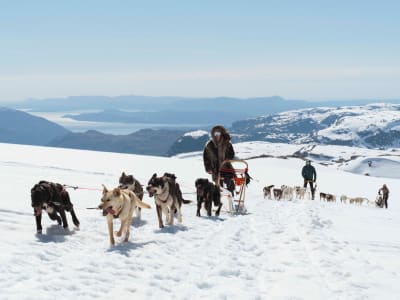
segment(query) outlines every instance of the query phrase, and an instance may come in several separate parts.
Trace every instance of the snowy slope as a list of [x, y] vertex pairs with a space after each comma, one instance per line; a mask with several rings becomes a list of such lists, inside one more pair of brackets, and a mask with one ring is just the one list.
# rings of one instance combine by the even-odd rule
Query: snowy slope
[[[250, 174], [258, 180], [251, 183], [247, 197], [249, 215], [233, 217], [223, 213], [220, 218], [195, 218], [195, 205], [186, 205], [183, 210], [183, 224], [158, 230], [153, 201], [145, 196], [145, 201], [153, 206], [152, 211], [143, 210], [141, 223], [135, 222], [130, 242], [112, 247], [108, 244], [106, 222], [98, 211], [84, 209], [99, 204], [100, 191], [84, 190], [71, 190], [70, 194], [81, 222], [80, 231], [72, 228], [66, 233], [44, 217], [44, 234], [36, 237], [29, 192], [32, 185], [41, 179], [46, 179], [83, 187], [99, 188], [102, 183], [114, 187], [122, 170], [136, 175], [144, 184], [154, 172], [162, 173], [168, 171], [176, 173], [184, 192], [193, 192], [193, 183], [196, 178], [205, 176], [201, 160], [196, 156], [184, 159], [154, 157], [0, 144], [0, 180], [3, 191], [0, 204], [0, 250], [0, 299], [54, 299], [56, 294], [58, 299], [304, 299], [397, 299], [400, 294], [400, 203], [398, 199], [400, 189], [399, 180], [363, 176], [341, 171], [331, 167], [317, 166], [320, 190], [341, 195], [374, 197], [379, 186], [385, 183], [391, 188], [390, 210], [377, 209], [372, 206], [357, 206], [306, 200], [276, 202], [262, 199], [262, 187], [267, 184], [300, 184], [299, 171], [304, 162], [298, 159], [261, 158], [249, 160]], [[195, 198], [190, 193], [187, 198]]]
[[356, 146], [371, 148], [382, 148], [399, 147], [400, 129], [400, 105], [394, 104], [377, 103], [363, 106], [346, 106], [334, 108], [328, 107], [322, 107], [289, 111], [268, 116], [240, 121], [234, 123], [231, 130], [237, 137], [241, 141], [258, 140], [299, 144], [302, 143], [321, 143], [326, 144]]
[[[296, 157], [304, 159], [309, 159], [319, 164], [358, 174], [377, 177], [396, 178], [400, 178], [400, 173], [398, 172], [400, 165], [400, 149], [396, 148], [389, 150], [380, 150], [354, 147], [330, 145], [319, 145], [272, 143], [255, 141], [257, 142], [248, 142], [238, 143], [233, 146], [238, 157], [246, 159], [251, 159], [264, 157], [283, 158]], [[202, 151], [193, 152], [180, 154], [175, 157], [179, 158], [187, 158], [202, 157]], [[372, 162], [371, 167], [367, 162]]]

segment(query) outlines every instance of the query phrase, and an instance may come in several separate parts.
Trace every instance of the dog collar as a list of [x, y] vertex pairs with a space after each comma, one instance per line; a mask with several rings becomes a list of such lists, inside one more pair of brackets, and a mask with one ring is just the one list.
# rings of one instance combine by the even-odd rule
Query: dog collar
[[168, 199], [170, 195], [169, 191], [167, 194], [167, 195], [164, 200], [160, 198], [161, 193], [160, 195], [157, 195], [158, 200], [159, 200], [164, 203], [167, 202]]

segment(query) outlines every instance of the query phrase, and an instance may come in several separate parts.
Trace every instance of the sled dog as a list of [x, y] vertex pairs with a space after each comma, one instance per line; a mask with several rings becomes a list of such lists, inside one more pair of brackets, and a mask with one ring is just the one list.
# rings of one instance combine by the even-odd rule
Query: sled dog
[[166, 215], [166, 223], [173, 226], [175, 209], [176, 209], [179, 223], [182, 223], [182, 216], [181, 207], [183, 203], [189, 203], [191, 201], [183, 200], [181, 190], [180, 192], [179, 185], [175, 182], [176, 176], [173, 174], [166, 173], [161, 177], [157, 177], [156, 172], [150, 179], [148, 183], [147, 190], [150, 196], [150, 197], [154, 196], [155, 200], [157, 215], [160, 229], [164, 227], [162, 219], [162, 214]]
[[273, 190], [274, 198], [274, 199], [279, 201], [280, 199], [281, 201], [282, 195], [282, 189], [276, 188]]
[[[140, 182], [132, 175], [126, 175], [124, 171], [120, 176], [119, 181], [119, 188], [123, 189], [127, 189], [130, 190], [135, 193], [136, 196], [141, 200], [143, 200], [143, 194], [144, 196], [143, 188]], [[140, 221], [141, 218], [141, 207], [136, 207], [136, 215]]]
[[272, 189], [274, 186], [275, 185], [270, 185], [263, 188], [264, 195], [264, 199], [272, 199]]
[[70, 212], [74, 225], [79, 227], [80, 223], [76, 215], [68, 193], [62, 184], [45, 181], [40, 181], [39, 183], [34, 185], [31, 190], [31, 205], [34, 211], [35, 220], [36, 220], [37, 233], [42, 234], [42, 226], [41, 222], [42, 218], [42, 210], [44, 209], [48, 214], [51, 220], [57, 220], [58, 225], [63, 225], [64, 228], [68, 228], [68, 224], [65, 211]]
[[110, 243], [111, 245], [115, 245], [115, 242], [113, 228], [113, 219], [118, 218], [121, 223], [120, 229], [114, 234], [118, 237], [121, 237], [124, 231], [125, 235], [124, 242], [127, 242], [129, 240], [130, 232], [130, 226], [132, 222], [133, 213], [134, 209], [138, 206], [138, 207], [150, 209], [150, 205], [143, 202], [131, 190], [125, 189], [116, 188], [110, 191], [103, 185], [103, 192], [100, 205], [97, 207], [103, 211], [103, 216], [106, 216], [107, 220]]
[[305, 197], [306, 192], [306, 188], [298, 186], [296, 186], [295, 189], [295, 194], [297, 199], [299, 199], [303, 200]]
[[217, 216], [219, 216], [222, 205], [220, 198], [221, 197], [220, 190], [217, 186], [205, 178], [200, 178], [195, 181], [197, 200], [197, 209], [196, 216], [201, 216], [200, 213], [201, 206], [204, 201], [205, 210], [207, 210], [207, 216], [211, 216], [212, 204], [217, 207], [215, 214]]

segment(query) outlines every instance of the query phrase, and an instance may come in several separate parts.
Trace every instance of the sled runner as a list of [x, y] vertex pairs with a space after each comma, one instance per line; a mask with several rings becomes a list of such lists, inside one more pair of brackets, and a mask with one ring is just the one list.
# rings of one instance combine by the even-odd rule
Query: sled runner
[[234, 214], [246, 214], [247, 211], [244, 205], [247, 184], [249, 183], [250, 177], [248, 174], [248, 165], [246, 161], [242, 160], [226, 160], [222, 162], [221, 167], [219, 171], [218, 182], [220, 184], [221, 192], [221, 199], [226, 199], [228, 202], [228, 212]]

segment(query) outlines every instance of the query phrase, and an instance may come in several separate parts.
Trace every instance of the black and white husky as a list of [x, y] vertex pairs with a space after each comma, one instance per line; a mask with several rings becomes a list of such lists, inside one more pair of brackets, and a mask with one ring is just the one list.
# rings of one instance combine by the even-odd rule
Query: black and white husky
[[151, 178], [148, 183], [147, 190], [151, 198], [154, 195], [155, 201], [157, 214], [160, 228], [163, 228], [164, 226], [162, 219], [162, 212], [166, 217], [166, 223], [173, 226], [174, 218], [175, 209], [177, 213], [178, 222], [182, 224], [182, 215], [181, 208], [183, 203], [190, 203], [190, 201], [183, 199], [179, 186], [176, 182], [176, 176], [172, 174], [165, 173], [162, 177], [157, 177], [156, 172]]

